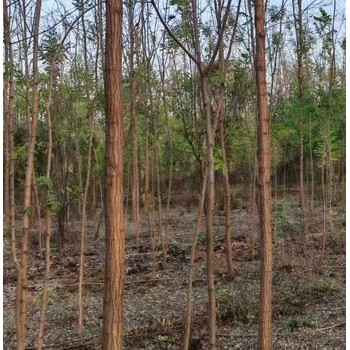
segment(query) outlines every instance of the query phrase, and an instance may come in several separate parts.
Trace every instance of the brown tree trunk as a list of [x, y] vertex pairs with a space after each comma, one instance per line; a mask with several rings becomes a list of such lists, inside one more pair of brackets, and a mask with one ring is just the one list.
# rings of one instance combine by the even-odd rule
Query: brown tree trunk
[[[297, 45], [297, 60], [298, 68], [297, 66], [298, 92], [298, 97], [300, 102], [302, 103], [304, 96], [304, 34], [303, 30], [302, 9], [302, 0], [297, 0], [297, 9], [298, 13], [296, 16], [295, 9], [295, 5], [294, 0], [292, 0], [293, 13], [295, 24], [296, 37]], [[300, 127], [300, 131], [299, 170], [299, 183], [300, 203], [301, 209], [302, 227], [303, 233], [306, 233], [307, 231], [305, 196], [304, 179], [304, 145], [303, 116], [301, 116], [299, 123]]]
[[155, 277], [156, 267], [155, 243], [155, 235], [154, 237], [155, 229], [154, 224], [153, 211], [150, 204], [150, 180], [149, 171], [150, 173], [149, 164], [149, 133], [147, 128], [146, 133], [145, 156], [145, 163], [144, 170], [145, 168], [144, 181], [144, 187], [145, 203], [144, 207], [147, 218], [150, 236], [150, 241], [152, 252], [152, 273]]
[[157, 137], [155, 138], [154, 153], [155, 166], [156, 176], [157, 196], [158, 202], [158, 215], [159, 231], [162, 249], [163, 260], [162, 265], [164, 269], [166, 267], [167, 257], [167, 249], [168, 243], [167, 232], [166, 228], [164, 231], [163, 218], [163, 214], [161, 194], [160, 177], [160, 167], [159, 150], [159, 146], [157, 142]]
[[121, 350], [123, 346], [122, 333], [123, 290], [125, 271], [125, 246], [123, 200], [123, 127], [122, 94], [122, 0], [106, 0], [106, 50], [105, 73], [106, 108], [106, 169], [105, 202], [106, 248], [106, 264], [105, 287], [102, 344], [102, 350]]
[[31, 200], [32, 178], [34, 163], [34, 155], [36, 139], [39, 98], [38, 81], [39, 75], [38, 64], [39, 42], [39, 31], [40, 17], [42, 1], [38, 0], [35, 6], [35, 12], [33, 34], [34, 41], [33, 50], [33, 94], [32, 117], [30, 138], [28, 155], [25, 175], [24, 198], [24, 209], [22, 235], [21, 258], [20, 264], [18, 272], [16, 295], [16, 309], [15, 313], [16, 319], [17, 350], [24, 350], [25, 346], [27, 322], [27, 280], [28, 258], [29, 247], [28, 243], [30, 222]]
[[[84, 267], [84, 257], [85, 245], [87, 226], [87, 205], [90, 182], [91, 173], [92, 153], [92, 147], [94, 128], [94, 110], [93, 103], [90, 98], [90, 93], [88, 85], [86, 90], [88, 113], [88, 119], [90, 128], [89, 132], [90, 134], [89, 136], [87, 162], [87, 171], [86, 176], [83, 196], [82, 201], [82, 217], [81, 240], [80, 254], [79, 275], [78, 300], [78, 308], [79, 312], [78, 321], [78, 333], [81, 334], [83, 327], [83, 289]], [[87, 46], [87, 33], [86, 29], [84, 11], [84, 6], [82, 9], [82, 21], [84, 44], [83, 50], [84, 54], [84, 60], [85, 70], [87, 74], [89, 70]]]
[[321, 174], [322, 196], [323, 219], [322, 221], [323, 225], [323, 232], [322, 239], [321, 252], [319, 265], [321, 270], [322, 269], [326, 246], [327, 233], [328, 229], [328, 217], [327, 203], [328, 199], [327, 192], [327, 187], [326, 183], [327, 179], [326, 172], [327, 169], [326, 164], [326, 151], [325, 140], [324, 142], [324, 147], [322, 163]]
[[[52, 224], [52, 217], [51, 208], [46, 204], [46, 221], [45, 244], [45, 271], [43, 292], [42, 299], [40, 318], [38, 339], [37, 348], [39, 350], [43, 348], [46, 309], [48, 294], [49, 280], [51, 260], [50, 262], [51, 249], [50, 245]], [[52, 88], [53, 74], [53, 67], [51, 66], [50, 80], [49, 85], [49, 93], [48, 100], [46, 106], [46, 115], [48, 131], [48, 147], [47, 164], [46, 177], [50, 179], [51, 173], [51, 166], [52, 150], [53, 146], [52, 137], [51, 109]], [[50, 185], [46, 190], [46, 202], [47, 204], [50, 193]]]
[[[222, 157], [223, 168], [223, 172], [225, 183], [225, 232], [226, 252], [227, 266], [228, 274], [232, 275], [234, 271], [232, 248], [232, 242], [231, 237], [232, 233], [231, 214], [231, 189], [229, 181], [228, 162], [227, 162], [225, 142], [224, 117], [224, 102], [225, 86], [223, 81], [220, 91], [219, 102], [217, 106], [217, 113], [216, 118], [219, 118], [220, 122], [220, 137]], [[223, 44], [221, 41], [219, 49], [219, 65], [225, 77], [226, 71], [226, 66], [224, 56]], [[218, 30], [220, 30], [221, 25], [220, 14], [222, 5], [220, 0], [219, 2], [219, 7], [217, 16], [218, 18]]]
[[207, 266], [208, 296], [209, 294], [209, 350], [216, 350], [216, 308], [214, 284], [213, 252], [214, 245], [213, 236], [214, 199], [215, 194], [214, 179], [214, 140], [213, 127], [211, 121], [209, 99], [208, 93], [207, 76], [201, 76], [201, 89], [203, 101], [203, 108], [206, 121], [207, 145], [208, 182], [206, 192], [207, 209], [206, 218], [206, 244]]
[[233, 274], [234, 270], [233, 261], [232, 247], [231, 238], [232, 231], [231, 218], [231, 190], [229, 180], [229, 176], [227, 162], [225, 144], [225, 135], [223, 121], [223, 117], [220, 120], [220, 135], [222, 155], [222, 160], [224, 168], [225, 190], [225, 234], [226, 248], [227, 252], [226, 253], [228, 274]]
[[261, 242], [262, 246], [261, 253], [261, 273], [260, 296], [260, 309], [259, 322], [258, 345], [259, 350], [272, 350], [272, 246], [272, 232], [271, 209], [270, 157], [271, 155], [270, 146], [269, 114], [268, 109], [266, 87], [265, 48], [265, 27], [264, 0], [256, 0], [255, 7], [256, 50], [256, 74], [257, 96], [258, 126], [257, 130], [259, 171], [260, 209], [261, 237]]
[[205, 196], [207, 183], [207, 169], [205, 169], [205, 173], [203, 177], [202, 187], [200, 199], [196, 221], [195, 230], [193, 235], [190, 258], [189, 269], [188, 287], [187, 294], [187, 302], [186, 321], [184, 341], [183, 349], [188, 350], [189, 348], [191, 328], [193, 303], [192, 297], [193, 291], [193, 283], [195, 268], [195, 256], [198, 239], [200, 228], [200, 224], [202, 217], [203, 213]]
[[91, 167], [92, 150], [93, 130], [93, 112], [90, 110], [89, 115], [90, 132], [88, 148], [87, 173], [85, 187], [82, 202], [82, 222], [81, 241], [80, 254], [79, 277], [78, 300], [79, 317], [78, 318], [78, 331], [80, 335], [83, 327], [83, 289], [83, 277], [84, 272], [83, 268], [84, 264], [84, 256], [86, 235], [87, 223], [87, 204], [89, 188], [90, 181]]
[[129, 73], [131, 94], [130, 109], [131, 128], [132, 140], [132, 214], [131, 216], [134, 223], [137, 249], [138, 247], [139, 249], [141, 236], [139, 200], [139, 186], [138, 163], [138, 134], [136, 116], [136, 93], [137, 95], [136, 86], [136, 79], [134, 67], [134, 53], [135, 39], [134, 16], [134, 5], [129, 1], [128, 7], [130, 44], [129, 63], [130, 75]]
[[16, 249], [15, 224], [15, 167], [15, 160], [13, 156], [14, 146], [14, 120], [13, 105], [14, 95], [13, 72], [13, 56], [11, 40], [10, 19], [9, 19], [7, 3], [6, 1], [3, 2], [4, 20], [5, 54], [5, 60], [8, 64], [5, 74], [4, 103], [4, 109], [5, 121], [4, 126], [6, 154], [5, 179], [4, 187], [5, 191], [4, 201], [5, 203], [5, 218], [7, 225], [7, 229], [10, 231], [12, 256], [14, 262], [18, 264]]

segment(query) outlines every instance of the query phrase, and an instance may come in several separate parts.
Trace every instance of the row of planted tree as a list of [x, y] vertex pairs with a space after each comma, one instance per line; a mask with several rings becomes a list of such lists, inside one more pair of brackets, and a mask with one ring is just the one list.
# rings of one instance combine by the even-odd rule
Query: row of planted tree
[[[226, 229], [227, 270], [233, 274], [231, 204], [233, 189], [241, 183], [248, 187], [252, 197], [247, 206], [255, 213], [260, 212], [262, 255], [262, 285], [259, 348], [271, 349], [271, 250], [272, 228], [271, 178], [276, 208], [279, 193], [285, 196], [286, 186], [298, 188], [303, 232], [307, 235], [309, 223], [315, 212], [316, 203], [322, 203], [323, 239], [320, 265], [324, 256], [327, 233], [332, 231], [332, 207], [345, 196], [345, 38], [341, 4], [304, 4], [302, 0], [258, 1], [240, 0], [236, 2], [217, 0], [209, 4], [199, 1], [126, 1], [122, 7], [121, 1], [74, 0], [70, 11], [57, 1], [55, 10], [44, 16], [41, 1], [19, 1], [4, 4], [4, 160], [4, 213], [13, 259], [19, 266], [16, 305], [16, 328], [19, 350], [25, 347], [27, 315], [26, 297], [29, 241], [31, 229], [38, 227], [38, 252], [45, 255], [46, 267], [38, 342], [38, 350], [43, 346], [46, 305], [50, 272], [52, 227], [57, 224], [55, 239], [60, 257], [64, 255], [65, 232], [70, 221], [81, 220], [79, 288], [79, 332], [83, 326], [83, 269], [88, 217], [93, 216], [99, 227], [104, 216], [107, 242], [107, 265], [104, 325], [105, 349], [119, 349], [121, 342], [106, 335], [121, 335], [121, 313], [109, 304], [120, 305], [122, 298], [124, 251], [124, 207], [131, 210], [136, 247], [141, 247], [141, 216], [147, 217], [153, 253], [156, 248], [155, 230], [158, 226], [164, 267], [166, 263], [168, 238], [164, 212], [176, 205], [175, 198], [185, 182], [193, 184], [192, 191], [201, 194], [190, 262], [189, 287], [193, 277], [194, 257], [202, 212], [206, 215], [207, 261], [209, 303], [210, 349], [216, 349], [214, 275], [212, 263], [215, 200], [223, 189]], [[190, 337], [192, 292], [189, 288], [185, 349]]]

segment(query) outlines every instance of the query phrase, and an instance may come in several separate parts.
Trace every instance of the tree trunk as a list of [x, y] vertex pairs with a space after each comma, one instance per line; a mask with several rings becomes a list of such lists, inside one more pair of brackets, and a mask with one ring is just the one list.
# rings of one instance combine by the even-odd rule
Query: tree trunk
[[138, 135], [136, 115], [136, 93], [137, 95], [136, 87], [136, 83], [134, 65], [134, 53], [135, 39], [134, 16], [134, 5], [130, 1], [128, 10], [130, 43], [129, 64], [130, 74], [129, 74], [131, 94], [130, 107], [131, 130], [132, 138], [132, 214], [131, 216], [134, 224], [136, 240], [137, 250], [140, 246], [141, 232], [140, 223], [139, 186], [138, 163]]
[[[302, 9], [302, 0], [297, 0], [297, 6], [298, 14], [296, 15], [295, 11], [295, 7], [294, 0], [292, 0], [293, 14], [295, 23], [295, 27], [297, 46], [297, 60], [298, 68], [297, 66], [298, 92], [298, 97], [301, 104], [304, 98], [304, 34], [303, 30]], [[302, 229], [303, 233], [307, 233], [306, 211], [305, 200], [304, 175], [304, 145], [303, 116], [301, 116], [299, 121], [300, 131], [299, 166], [299, 183], [300, 203], [301, 209]]]
[[214, 181], [214, 131], [211, 121], [208, 88], [207, 76], [201, 76], [201, 89], [203, 101], [203, 108], [206, 122], [207, 144], [208, 182], [206, 192], [207, 209], [206, 218], [206, 245], [207, 267], [208, 294], [209, 298], [209, 350], [216, 350], [216, 308], [214, 284], [213, 252], [214, 245], [213, 238], [213, 227], [214, 205], [215, 188]]
[[198, 239], [200, 228], [200, 224], [202, 217], [204, 208], [204, 204], [207, 182], [207, 168], [206, 170], [203, 179], [199, 205], [198, 210], [196, 221], [195, 230], [193, 236], [191, 250], [189, 269], [188, 285], [187, 296], [187, 302], [186, 321], [184, 342], [183, 349], [185, 350], [189, 350], [190, 336], [191, 330], [192, 316], [193, 302], [192, 298], [193, 290], [193, 284], [195, 264], [195, 256]]
[[5, 71], [6, 76], [4, 92], [4, 107], [5, 121], [4, 125], [6, 154], [5, 179], [4, 187], [5, 191], [4, 201], [5, 203], [5, 218], [7, 225], [7, 229], [10, 231], [12, 256], [14, 263], [18, 264], [16, 249], [15, 222], [15, 160], [13, 155], [14, 147], [14, 120], [13, 105], [14, 95], [13, 72], [13, 54], [11, 40], [10, 19], [7, 10], [8, 9], [6, 0], [3, 2], [4, 20], [5, 54], [5, 59], [8, 63], [8, 70]]
[[39, 75], [38, 64], [39, 42], [39, 34], [40, 17], [42, 1], [38, 0], [35, 6], [35, 12], [33, 34], [34, 39], [33, 52], [33, 94], [32, 117], [30, 138], [28, 155], [25, 175], [24, 198], [24, 208], [23, 221], [22, 236], [21, 259], [18, 273], [16, 295], [16, 309], [15, 313], [16, 319], [17, 350], [24, 350], [25, 346], [27, 322], [27, 280], [28, 258], [29, 247], [28, 243], [29, 237], [31, 202], [32, 178], [34, 163], [34, 155], [36, 139], [39, 98], [38, 81]]
[[272, 350], [272, 310], [271, 306], [272, 302], [272, 233], [271, 210], [270, 155], [271, 157], [270, 146], [269, 115], [268, 110], [266, 87], [265, 48], [265, 17], [264, 13], [263, 0], [256, 0], [255, 7], [256, 47], [256, 74], [257, 96], [258, 126], [257, 130], [258, 148], [259, 172], [260, 208], [261, 238], [262, 249], [261, 250], [261, 273], [260, 296], [260, 310], [259, 321], [258, 344], [259, 350]]
[[[154, 155], [156, 175], [157, 194], [158, 204], [158, 215], [159, 231], [162, 249], [163, 260], [162, 265], [164, 269], [166, 267], [167, 257], [167, 251], [168, 241], [167, 234], [164, 234], [163, 217], [163, 213], [161, 196], [160, 175], [160, 166], [159, 151], [159, 147], [157, 141], [157, 136], [155, 139], [154, 151]], [[167, 230], [164, 231], [167, 232]]]
[[[48, 201], [51, 189], [48, 185], [46, 196], [46, 221], [45, 244], [45, 268], [44, 285], [43, 289], [41, 309], [40, 318], [38, 340], [37, 349], [40, 350], [43, 348], [45, 321], [46, 308], [48, 296], [49, 284], [50, 267], [51, 263], [50, 258], [51, 252], [50, 239], [51, 241], [52, 218], [51, 208], [48, 205]], [[51, 109], [52, 88], [53, 74], [53, 68], [51, 65], [51, 70], [49, 88], [49, 93], [48, 100], [46, 106], [46, 115], [48, 131], [48, 138], [49, 140], [48, 145], [47, 168], [46, 175], [47, 179], [51, 177], [51, 168], [52, 150], [53, 146], [52, 137]]]
[[122, 94], [122, 0], [106, 0], [106, 50], [105, 73], [106, 108], [106, 169], [105, 202], [106, 248], [106, 264], [105, 287], [102, 344], [102, 350], [122, 350], [122, 331], [123, 290], [125, 271], [125, 246], [123, 200], [123, 127]]
[[322, 196], [323, 219], [322, 221], [323, 225], [323, 229], [322, 242], [321, 248], [320, 263], [319, 262], [320, 269], [322, 269], [326, 246], [326, 242], [328, 226], [327, 209], [327, 189], [326, 182], [327, 180], [325, 175], [326, 171], [326, 166], [325, 162], [326, 154], [325, 140], [324, 142], [324, 147], [322, 163], [321, 174]]
[[[94, 128], [94, 111], [93, 102], [91, 101], [89, 88], [87, 84], [86, 90], [88, 113], [88, 119], [90, 128], [89, 132], [90, 134], [89, 136], [87, 162], [87, 171], [86, 176], [83, 196], [82, 201], [82, 217], [81, 240], [80, 254], [79, 275], [78, 302], [78, 308], [79, 312], [78, 321], [78, 332], [80, 336], [83, 328], [83, 296], [84, 260], [85, 242], [86, 238], [87, 224], [87, 205], [90, 182], [91, 173], [92, 153], [92, 147]], [[88, 74], [89, 70], [87, 46], [87, 34], [85, 22], [84, 9], [84, 5], [82, 8], [82, 22], [84, 45], [83, 43], [84, 62], [86, 74]]]
[[84, 261], [84, 256], [86, 235], [87, 223], [87, 204], [90, 180], [91, 168], [92, 149], [93, 131], [93, 111], [89, 111], [90, 136], [89, 137], [88, 150], [87, 171], [85, 187], [83, 196], [82, 205], [82, 221], [81, 242], [80, 253], [79, 276], [78, 301], [79, 316], [78, 319], [78, 333], [81, 334], [83, 326], [83, 298], [82, 294], [83, 282], [83, 277], [84, 269], [83, 271]]
[[224, 168], [225, 190], [225, 234], [226, 248], [227, 252], [226, 253], [228, 274], [233, 274], [234, 270], [233, 261], [232, 247], [231, 238], [232, 231], [231, 218], [231, 190], [229, 180], [229, 176], [227, 162], [225, 144], [225, 137], [224, 130], [223, 119], [221, 116], [220, 121], [220, 135], [222, 155], [222, 160]]

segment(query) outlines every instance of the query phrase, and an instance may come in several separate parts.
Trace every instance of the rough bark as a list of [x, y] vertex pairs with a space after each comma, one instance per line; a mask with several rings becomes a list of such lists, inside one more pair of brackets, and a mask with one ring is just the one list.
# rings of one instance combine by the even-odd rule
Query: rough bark
[[103, 322], [102, 345], [102, 350], [122, 350], [122, 324], [123, 290], [125, 271], [125, 246], [123, 200], [123, 140], [122, 95], [122, 0], [106, 0], [106, 50], [105, 73], [106, 111], [106, 168], [105, 201], [106, 247], [106, 266]]
[[260, 211], [261, 235], [261, 273], [260, 296], [260, 309], [259, 322], [258, 345], [259, 350], [272, 350], [272, 310], [271, 306], [272, 302], [272, 232], [271, 209], [270, 156], [271, 158], [270, 143], [269, 116], [268, 110], [266, 86], [265, 47], [265, 20], [263, 0], [256, 0], [255, 7], [256, 52], [256, 73], [258, 124], [257, 134], [258, 144], [259, 178], [260, 203], [259, 207]]

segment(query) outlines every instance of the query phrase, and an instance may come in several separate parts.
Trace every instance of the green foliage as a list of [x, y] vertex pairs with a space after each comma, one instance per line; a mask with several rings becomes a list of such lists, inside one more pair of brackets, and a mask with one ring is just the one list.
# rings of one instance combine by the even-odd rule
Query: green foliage
[[299, 321], [294, 319], [293, 319], [289, 321], [287, 325], [288, 329], [292, 332], [294, 332], [300, 329], [301, 327], [301, 325]]
[[29, 207], [25, 207], [23, 210], [23, 215], [27, 215], [25, 214], [31, 215], [31, 208]]
[[331, 295], [342, 290], [342, 288], [337, 281], [329, 277], [325, 276], [312, 283], [311, 288], [312, 291], [322, 295]]
[[38, 186], [45, 186], [49, 189], [52, 189], [53, 185], [53, 181], [52, 181], [51, 177], [45, 176], [40, 176], [35, 179], [35, 184]]
[[62, 207], [62, 203], [61, 203], [60, 199], [54, 191], [50, 191], [47, 197], [47, 205], [53, 213], [57, 214], [58, 213], [59, 213]]
[[332, 19], [330, 15], [322, 8], [320, 8], [319, 11], [320, 11], [320, 15], [318, 16], [313, 16], [314, 20], [314, 24], [317, 32], [321, 35], [327, 27], [331, 25], [332, 21]]

